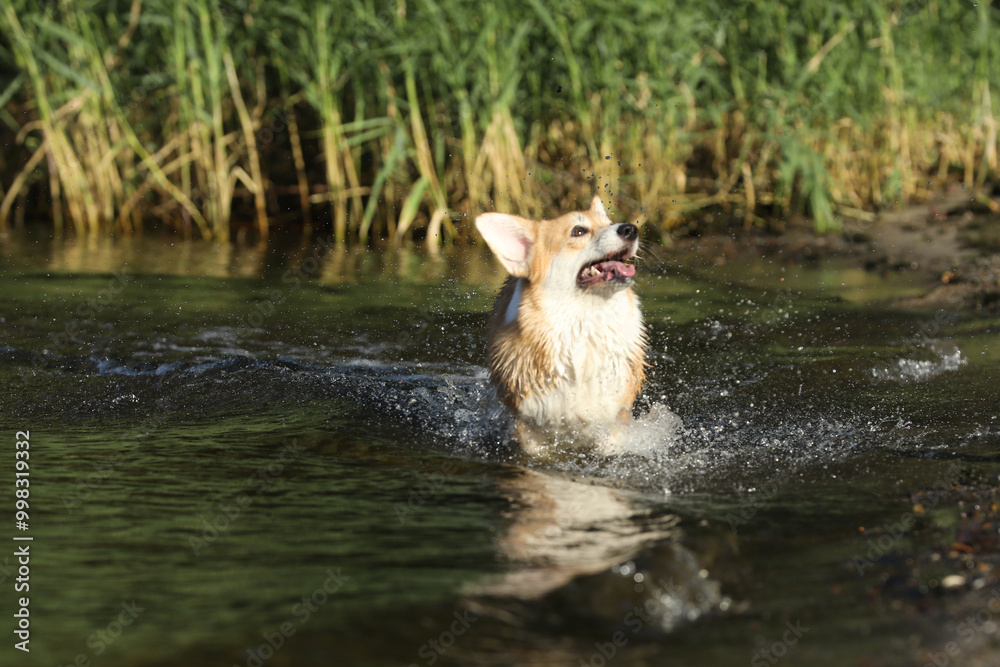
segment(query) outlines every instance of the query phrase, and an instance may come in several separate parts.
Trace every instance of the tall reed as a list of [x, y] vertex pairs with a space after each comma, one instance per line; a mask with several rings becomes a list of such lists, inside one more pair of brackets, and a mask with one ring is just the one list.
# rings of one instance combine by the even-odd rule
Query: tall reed
[[265, 237], [275, 224], [329, 224], [337, 240], [420, 237], [432, 244], [469, 237], [470, 217], [487, 208], [533, 215], [579, 203], [597, 188], [636, 220], [664, 230], [697, 216], [753, 225], [807, 213], [818, 231], [837, 230], [841, 217], [927, 198], [954, 181], [980, 191], [998, 180], [999, 8], [992, 2], [841, 0], [797, 6], [753, 1], [735, 4], [629, 0], [614, 6], [600, 0], [494, 0], [476, 4], [449, 0], [349, 0], [336, 4], [296, 0], [112, 0], [96, 5], [78, 0], [9, 0], [0, 11], [0, 62], [18, 74], [0, 88], [0, 132], [14, 149], [0, 161], [0, 228], [29, 206], [79, 233], [130, 233], [158, 220], [185, 233], [224, 240], [243, 227]]

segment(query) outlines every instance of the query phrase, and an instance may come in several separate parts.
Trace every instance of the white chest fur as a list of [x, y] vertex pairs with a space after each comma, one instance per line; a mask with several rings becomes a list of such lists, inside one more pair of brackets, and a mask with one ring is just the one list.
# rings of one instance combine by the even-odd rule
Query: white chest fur
[[532, 328], [548, 337], [543, 346], [552, 353], [545, 383], [535, 392], [525, 397], [520, 406], [521, 415], [541, 426], [560, 428], [573, 428], [583, 424], [612, 424], [631, 404], [635, 388], [636, 358], [641, 359], [643, 344], [643, 325], [637, 297], [623, 290], [609, 296], [568, 299], [546, 299], [534, 314], [544, 319], [544, 326]]

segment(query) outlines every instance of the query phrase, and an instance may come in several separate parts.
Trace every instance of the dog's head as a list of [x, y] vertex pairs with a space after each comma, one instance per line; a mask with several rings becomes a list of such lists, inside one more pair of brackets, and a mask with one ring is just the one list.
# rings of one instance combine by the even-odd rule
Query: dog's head
[[551, 220], [536, 221], [508, 214], [490, 213], [480, 215], [476, 220], [476, 226], [493, 252], [512, 276], [526, 278], [534, 285], [543, 285], [549, 289], [606, 296], [632, 285], [636, 271], [630, 260], [635, 257], [638, 246], [638, 228], [630, 223], [612, 223], [599, 196], [595, 196], [588, 210], [570, 213]]

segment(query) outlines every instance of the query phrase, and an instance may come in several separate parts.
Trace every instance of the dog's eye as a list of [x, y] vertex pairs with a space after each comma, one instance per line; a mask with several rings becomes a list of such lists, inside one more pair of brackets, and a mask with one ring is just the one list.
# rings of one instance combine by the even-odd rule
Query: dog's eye
[[571, 237], [579, 237], [584, 235], [588, 233], [588, 229], [583, 226], [578, 225], [573, 227], [571, 231]]

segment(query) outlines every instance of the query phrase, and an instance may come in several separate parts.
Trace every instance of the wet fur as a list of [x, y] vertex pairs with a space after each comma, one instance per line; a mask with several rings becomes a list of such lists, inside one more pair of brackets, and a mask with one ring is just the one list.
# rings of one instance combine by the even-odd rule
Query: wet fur
[[[581, 442], [607, 448], [617, 428], [630, 418], [632, 406], [644, 380], [646, 337], [638, 299], [629, 285], [613, 284], [582, 288], [575, 281], [582, 266], [626, 243], [616, 234], [618, 226], [612, 224], [597, 196], [589, 210], [572, 213], [550, 220], [536, 221], [490, 213], [477, 219], [477, 226], [513, 276], [506, 280], [490, 316], [487, 340], [491, 380], [501, 399], [518, 417], [518, 438], [527, 451], [539, 450], [554, 440]], [[511, 225], [516, 234], [524, 232], [524, 240], [496, 239], [496, 226]], [[592, 231], [586, 238], [573, 238], [571, 230], [580, 224]], [[530, 247], [518, 263], [521, 242]]]

